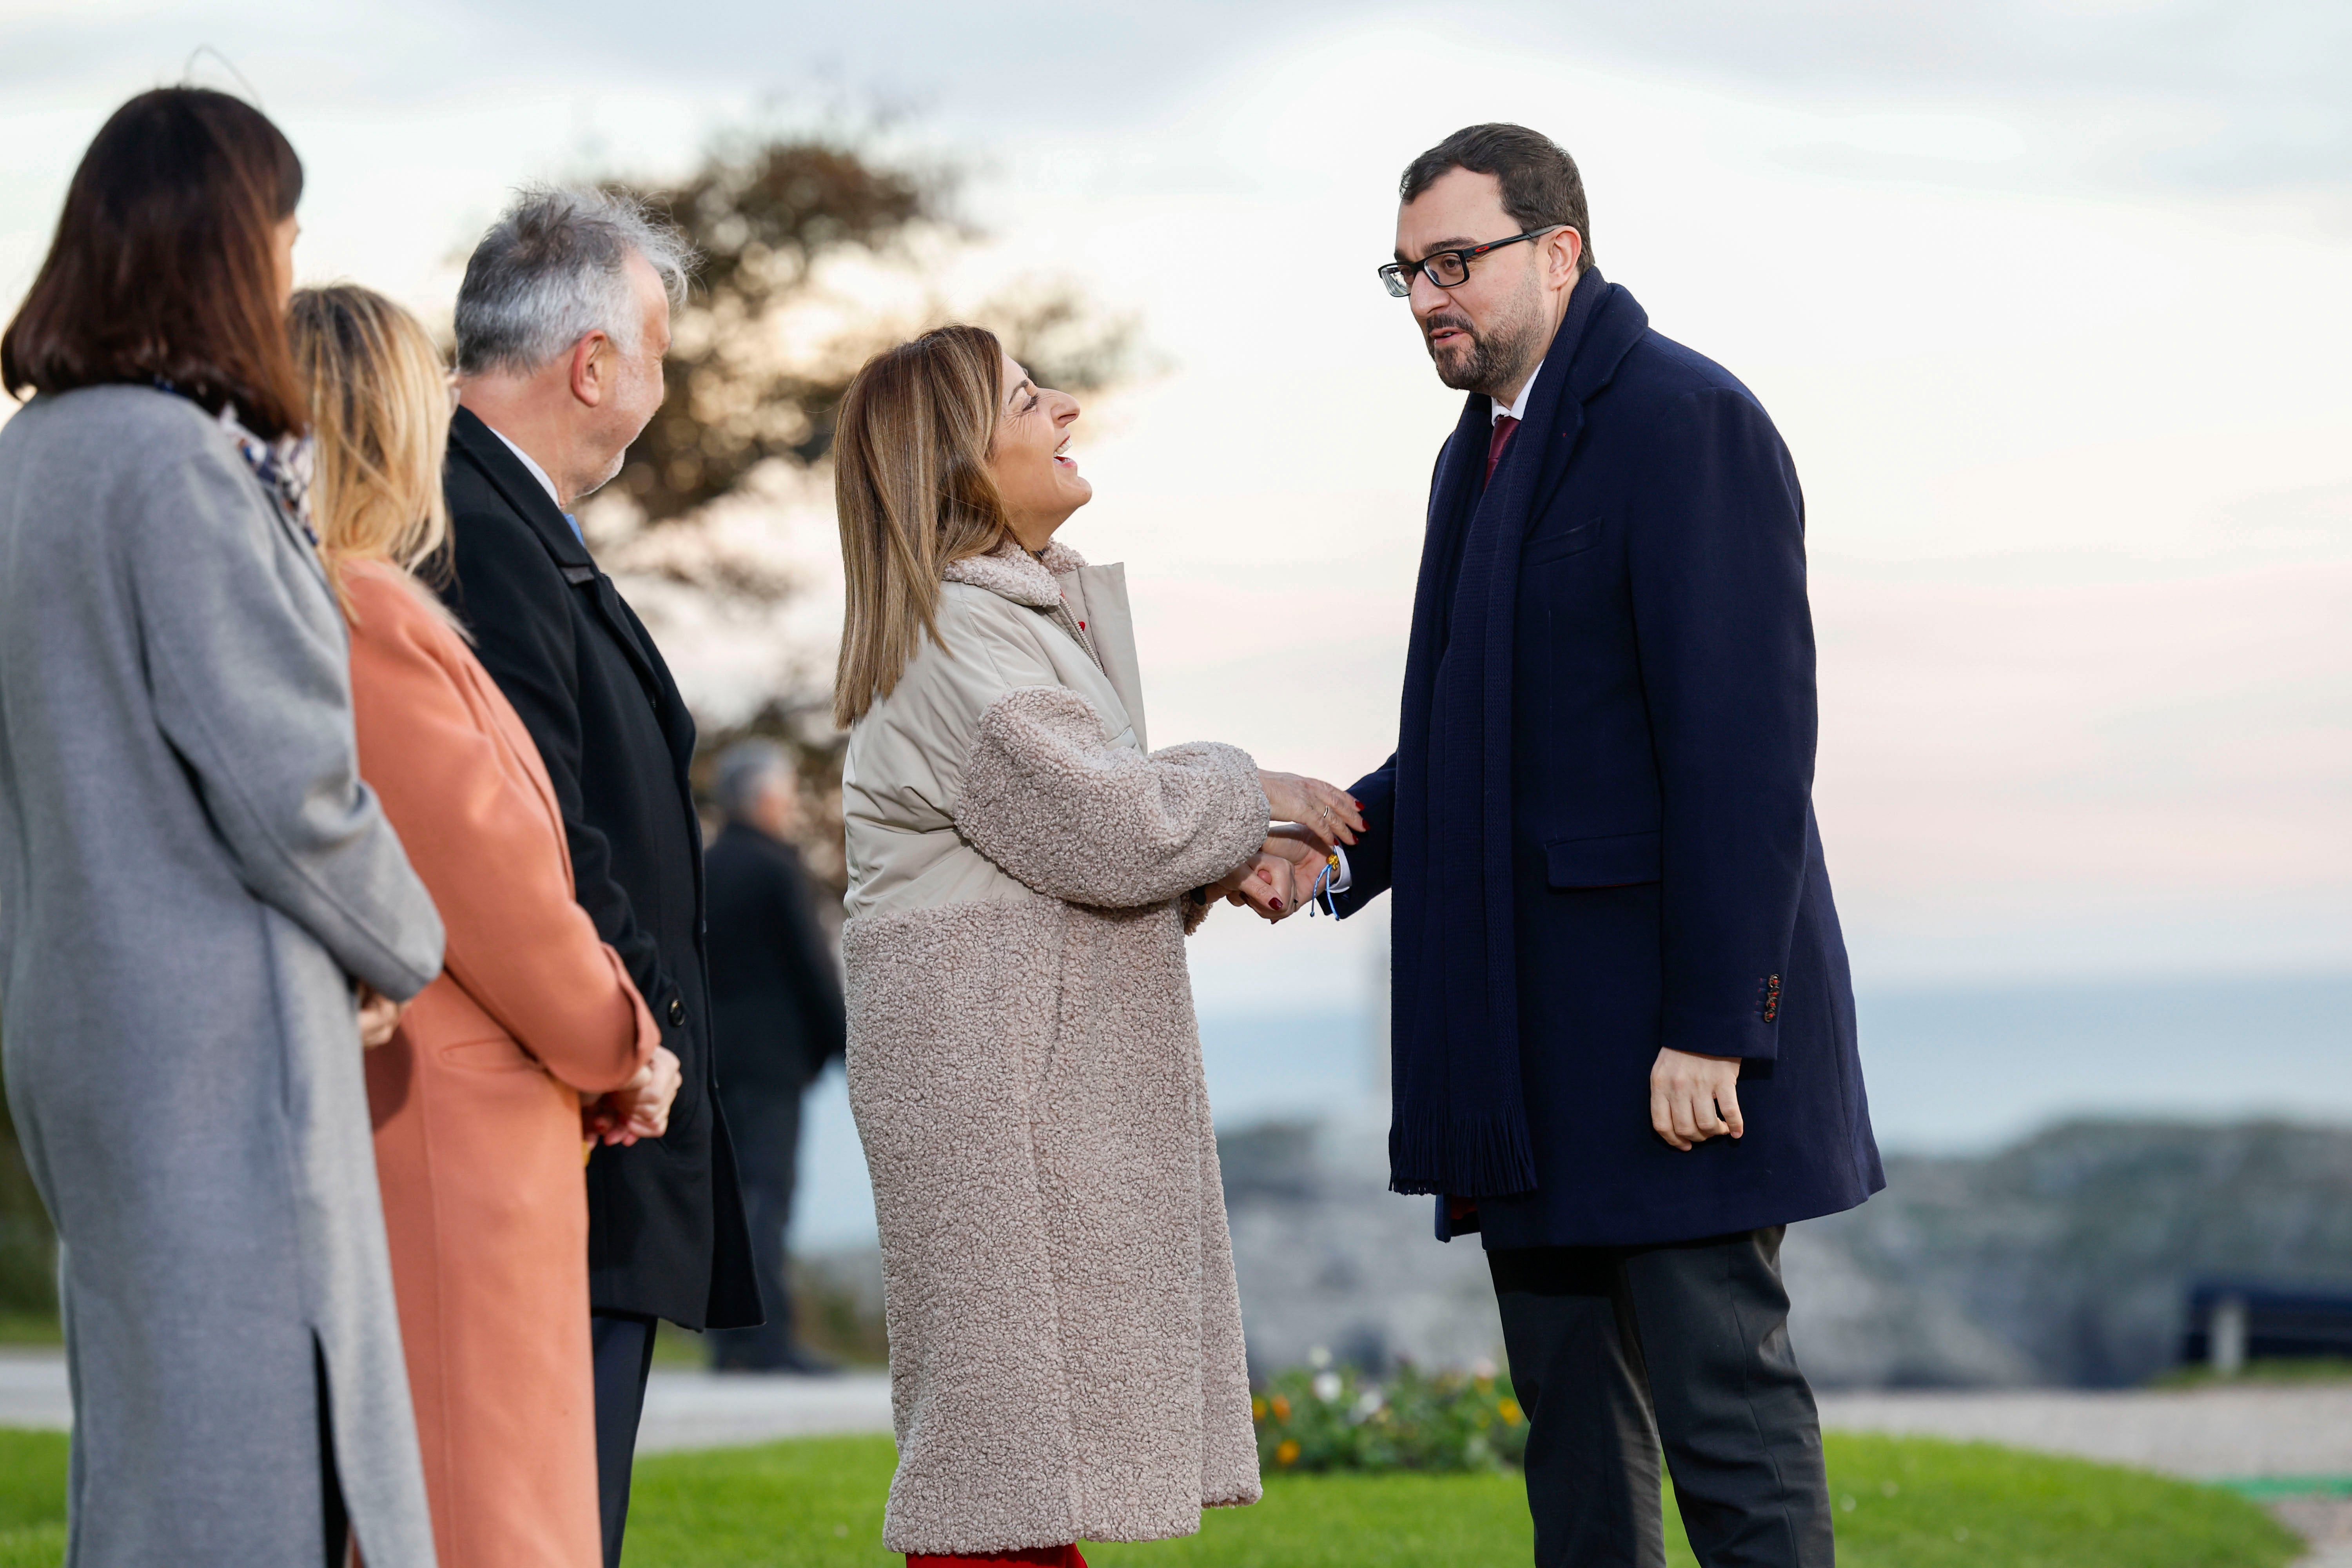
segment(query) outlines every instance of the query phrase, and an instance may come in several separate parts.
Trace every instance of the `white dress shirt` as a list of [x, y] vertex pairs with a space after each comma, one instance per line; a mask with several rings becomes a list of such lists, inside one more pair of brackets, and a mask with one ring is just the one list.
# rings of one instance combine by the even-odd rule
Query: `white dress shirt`
[[485, 421], [485, 426], [505, 445], [545, 489], [578, 539], [584, 544], [584, 539], [578, 522], [572, 514], [563, 510], [561, 498], [551, 478], [538, 462], [516, 443]]
[[1541, 368], [1540, 363], [1521, 387], [1513, 404], [1506, 407], [1490, 396], [1490, 426], [1507, 416], [1515, 420], [1523, 419], [1527, 406], [1531, 395], [1535, 381], [1540, 374]]

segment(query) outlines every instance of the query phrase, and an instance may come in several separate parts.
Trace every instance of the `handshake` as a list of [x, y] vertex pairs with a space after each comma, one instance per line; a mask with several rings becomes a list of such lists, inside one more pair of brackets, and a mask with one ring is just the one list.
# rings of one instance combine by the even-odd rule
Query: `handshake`
[[1359, 804], [1346, 792], [1322, 781], [1288, 773], [1262, 771], [1259, 777], [1268, 802], [1271, 828], [1260, 851], [1207, 890], [1209, 896], [1254, 910], [1269, 921], [1279, 921], [1310, 903], [1336, 844], [1354, 844], [1365, 826]]

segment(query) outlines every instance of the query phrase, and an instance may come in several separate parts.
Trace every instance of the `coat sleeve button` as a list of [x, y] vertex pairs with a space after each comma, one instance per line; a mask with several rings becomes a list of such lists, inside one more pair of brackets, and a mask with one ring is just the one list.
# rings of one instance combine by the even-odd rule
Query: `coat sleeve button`
[[669, 1005], [668, 1013], [669, 1020], [673, 1026], [683, 1026], [686, 1021], [686, 1010], [680, 998], [674, 997]]

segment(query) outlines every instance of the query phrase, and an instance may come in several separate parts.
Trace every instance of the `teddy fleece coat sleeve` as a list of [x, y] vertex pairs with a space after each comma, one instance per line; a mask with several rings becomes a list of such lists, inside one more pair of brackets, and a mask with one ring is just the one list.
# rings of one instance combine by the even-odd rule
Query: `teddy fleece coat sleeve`
[[981, 717], [955, 814], [956, 826], [982, 854], [1032, 889], [1047, 896], [1107, 909], [1158, 904], [1224, 877], [1262, 840], [1268, 820], [1252, 759], [1233, 746], [1198, 742], [1147, 755], [1105, 743], [1095, 709], [1067, 688], [1032, 687], [1007, 691]]

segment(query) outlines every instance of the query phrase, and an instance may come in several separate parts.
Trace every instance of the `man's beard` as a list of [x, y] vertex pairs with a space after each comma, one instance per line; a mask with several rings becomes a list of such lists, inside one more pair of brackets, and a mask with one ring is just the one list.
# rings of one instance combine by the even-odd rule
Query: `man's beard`
[[[1449, 310], [1423, 321], [1424, 339], [1442, 383], [1454, 389], [1498, 395], [1522, 384], [1534, 359], [1541, 353], [1544, 345], [1538, 341], [1542, 324], [1532, 300], [1522, 298], [1510, 317], [1496, 321], [1488, 332], [1481, 335], [1465, 317]], [[1428, 333], [1442, 328], [1453, 328], [1469, 337], [1469, 349], [1442, 352], [1427, 342]]]
[[617, 477], [625, 465], [628, 448], [625, 447], [613, 455], [601, 474], [583, 489], [575, 500], [575, 504], [595, 493]]

